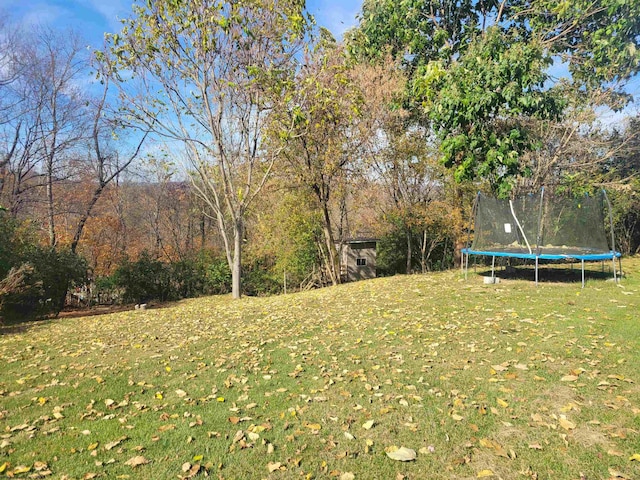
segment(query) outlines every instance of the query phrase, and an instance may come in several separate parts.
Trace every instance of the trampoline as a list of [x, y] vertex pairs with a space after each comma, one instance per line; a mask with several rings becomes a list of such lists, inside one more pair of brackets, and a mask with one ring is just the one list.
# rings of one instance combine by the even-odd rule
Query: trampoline
[[[596, 196], [565, 197], [546, 194], [544, 187], [540, 192], [512, 200], [491, 198], [478, 192], [473, 208], [474, 230], [473, 242], [467, 241], [468, 247], [462, 249], [462, 268], [467, 279], [470, 255], [492, 257], [491, 278], [495, 279], [495, 259], [503, 257], [535, 261], [535, 284], [539, 282], [539, 264], [541, 260], [568, 261], [581, 261], [582, 287], [585, 283], [585, 262], [604, 261], [611, 260], [613, 267], [614, 281], [618, 282], [618, 271], [616, 267], [616, 257], [619, 263], [621, 254], [616, 250], [610, 201], [603, 189]], [[606, 208], [608, 212], [611, 235], [607, 239], [603, 213]]]

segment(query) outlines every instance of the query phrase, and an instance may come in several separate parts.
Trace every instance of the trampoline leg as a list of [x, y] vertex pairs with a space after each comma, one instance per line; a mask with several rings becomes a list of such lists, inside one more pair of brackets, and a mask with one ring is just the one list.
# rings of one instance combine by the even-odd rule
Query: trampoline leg
[[585, 274], [584, 263], [584, 259], [581, 260], [582, 274], [582, 288], [586, 287], [585, 286]]
[[464, 272], [465, 280], [467, 280], [468, 274], [469, 255], [467, 252], [463, 257]]
[[492, 256], [492, 271], [491, 278], [495, 280], [495, 256]]
[[621, 257], [618, 257], [619, 271], [620, 272], [619, 277], [619, 281], [621, 281], [623, 273], [621, 262]]
[[615, 261], [615, 253], [612, 259], [613, 267], [614, 283], [618, 283], [616, 268]]
[[538, 285], [538, 258], [536, 255], [535, 260], [535, 282], [536, 288]]

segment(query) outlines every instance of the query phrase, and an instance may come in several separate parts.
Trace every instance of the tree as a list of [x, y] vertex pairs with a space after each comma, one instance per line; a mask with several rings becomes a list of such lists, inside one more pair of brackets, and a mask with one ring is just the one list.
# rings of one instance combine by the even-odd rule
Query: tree
[[489, 181], [496, 193], [507, 195], [515, 176], [528, 173], [521, 163], [522, 154], [536, 149], [539, 144], [530, 137], [527, 122], [528, 118], [554, 118], [562, 113], [563, 105], [550, 87], [549, 66], [564, 62], [571, 75], [569, 86], [576, 92], [589, 93], [596, 90], [610, 91], [610, 95], [601, 97], [606, 104], [618, 109], [628, 98], [621, 89], [640, 67], [640, 52], [638, 48], [640, 7], [639, 3], [614, 0], [569, 2], [556, 0], [536, 1], [499, 1], [405, 0], [398, 2], [364, 2], [359, 26], [351, 34], [351, 51], [360, 58], [376, 59], [387, 49], [401, 61], [407, 74], [406, 104], [416, 119], [439, 134], [444, 163], [454, 170], [457, 181], [480, 178]]
[[25, 80], [28, 86], [27, 91], [36, 120], [35, 127], [46, 193], [47, 222], [49, 246], [55, 248], [57, 243], [56, 226], [56, 205], [54, 199], [54, 183], [65, 176], [63, 160], [66, 154], [76, 147], [86, 134], [86, 99], [76, 83], [87, 73], [86, 58], [82, 57], [83, 46], [79, 38], [73, 35], [58, 33], [45, 28], [36, 31], [35, 42], [28, 52], [31, 57]]
[[[380, 1], [369, 0], [364, 2], [359, 24], [349, 35], [350, 52], [361, 61], [379, 61], [388, 51], [394, 56], [407, 78], [404, 103], [416, 123], [434, 132], [441, 150], [443, 163], [451, 169], [457, 182], [486, 182], [494, 192], [502, 196], [509, 195], [517, 177], [530, 175], [529, 154], [541, 146], [530, 128], [539, 119], [560, 119], [566, 110], [561, 98], [568, 88], [586, 105], [594, 91], [608, 92], [601, 96], [605, 105], [619, 109], [629, 98], [623, 91], [624, 84], [638, 72], [640, 57], [638, 42], [640, 30], [640, 3], [615, 0], [567, 2], [563, 0], [527, 1], [416, 0]], [[549, 73], [552, 65], [567, 66], [570, 74], [568, 82], [554, 82]], [[460, 213], [464, 206], [463, 188], [456, 188], [454, 207]], [[457, 262], [463, 242], [459, 237], [456, 243]]]
[[290, 172], [302, 188], [308, 189], [321, 213], [327, 273], [333, 285], [340, 283], [340, 267], [331, 209], [335, 191], [347, 183], [349, 172], [356, 164], [358, 147], [361, 140], [355, 133], [356, 120], [360, 115], [361, 93], [350, 77], [346, 57], [327, 32], [323, 30], [323, 36], [299, 73], [297, 80], [297, 88], [286, 105], [272, 115], [272, 143], [278, 146]]
[[[193, 185], [216, 219], [224, 242], [227, 259], [232, 273], [234, 299], [241, 295], [241, 264], [246, 212], [261, 190], [273, 168], [278, 152], [265, 150], [261, 139], [267, 115], [287, 94], [293, 86], [290, 80], [296, 63], [296, 56], [303, 46], [308, 24], [303, 12], [304, 2], [297, 0], [267, 0], [227, 2], [216, 0], [201, 0], [189, 2], [163, 0], [133, 5], [134, 17], [124, 20], [121, 33], [107, 36], [108, 50], [99, 55], [109, 66], [108, 72], [121, 88], [123, 111], [133, 123], [183, 145], [193, 168]], [[132, 76], [132, 81], [124, 81], [129, 72]], [[140, 88], [137, 96], [133, 84]]]
[[495, 195], [504, 196], [510, 192], [515, 177], [526, 173], [520, 160], [522, 154], [537, 148], [537, 143], [529, 133], [529, 118], [553, 119], [559, 117], [563, 105], [554, 92], [544, 86], [549, 76], [544, 72], [549, 63], [540, 44], [522, 41], [516, 32], [504, 32], [493, 26], [472, 42], [458, 60], [445, 69], [440, 62], [432, 62], [421, 68], [414, 79], [414, 91], [422, 100], [425, 110], [440, 141], [443, 165], [453, 170], [454, 178], [459, 182], [481, 178], [487, 181]]
[[119, 152], [111, 147], [110, 143], [112, 138], [117, 138], [118, 122], [106, 115], [107, 101], [107, 96], [109, 92], [109, 80], [107, 76], [103, 81], [103, 93], [91, 105], [91, 110], [92, 119], [89, 140], [93, 148], [87, 155], [87, 163], [83, 162], [83, 169], [89, 170], [93, 175], [91, 181], [93, 188], [92, 193], [77, 221], [70, 246], [71, 252], [75, 253], [82, 236], [84, 228], [92, 213], [95, 206], [105, 189], [120, 175], [127, 169], [138, 156], [148, 134], [148, 130], [142, 134], [132, 152], [124, 158], [120, 158]]

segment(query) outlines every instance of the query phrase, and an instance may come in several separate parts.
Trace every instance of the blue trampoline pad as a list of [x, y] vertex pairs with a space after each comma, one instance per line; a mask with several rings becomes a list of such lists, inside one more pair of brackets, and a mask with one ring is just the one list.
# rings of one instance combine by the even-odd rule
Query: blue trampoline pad
[[478, 255], [498, 257], [505, 257], [535, 260], [537, 258], [540, 260], [564, 260], [571, 259], [589, 261], [595, 261], [610, 260], [621, 256], [621, 253], [612, 251], [599, 253], [585, 253], [568, 251], [565, 253], [540, 253], [539, 255], [505, 250], [483, 251], [473, 250], [469, 248], [461, 249], [461, 253], [469, 255]]

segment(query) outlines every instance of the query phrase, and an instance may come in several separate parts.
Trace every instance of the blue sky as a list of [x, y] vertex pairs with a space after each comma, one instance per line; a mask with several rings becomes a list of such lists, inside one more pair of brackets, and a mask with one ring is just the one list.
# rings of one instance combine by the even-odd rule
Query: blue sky
[[[120, 30], [119, 18], [124, 18], [130, 16], [132, 0], [0, 0], [0, 14], [8, 14], [12, 20], [26, 25], [41, 24], [66, 28], [71, 27], [81, 35], [92, 49], [102, 47], [104, 32], [116, 32]], [[362, 5], [362, 0], [307, 0], [307, 8], [316, 18], [318, 24], [329, 29], [337, 39], [341, 39], [345, 31], [356, 24], [356, 17]], [[605, 109], [599, 115], [602, 122], [606, 124], [616, 124], [624, 115], [638, 113], [638, 104], [631, 104], [621, 113], [610, 112]], [[627, 91], [637, 98], [640, 92], [640, 78], [635, 77], [627, 87]], [[561, 68], [556, 68], [555, 75], [564, 75]]]
[[[70, 27], [77, 31], [93, 48], [101, 47], [104, 32], [116, 32], [120, 30], [119, 18], [124, 18], [130, 15], [132, 0], [0, 0], [0, 12], [9, 14], [13, 21], [17, 21], [27, 26], [35, 24], [41, 24], [53, 26]], [[309, 0], [306, 7], [316, 18], [318, 24], [327, 28], [339, 39], [348, 28], [354, 26], [356, 22], [356, 16], [362, 4], [362, 0]]]

